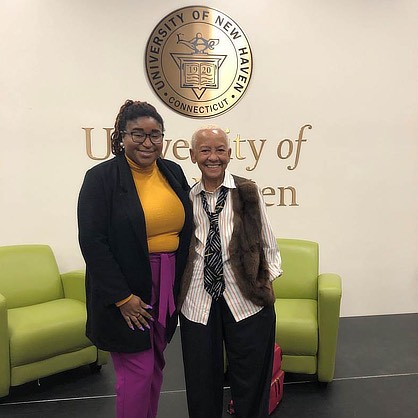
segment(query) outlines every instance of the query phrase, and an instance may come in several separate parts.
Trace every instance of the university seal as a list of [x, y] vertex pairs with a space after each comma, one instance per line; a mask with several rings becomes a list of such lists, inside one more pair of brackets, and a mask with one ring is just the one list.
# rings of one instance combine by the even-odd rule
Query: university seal
[[192, 118], [210, 118], [224, 113], [236, 105], [247, 89], [252, 75], [252, 52], [246, 36], [237, 23], [228, 16], [218, 10], [203, 6], [191, 6], [176, 10], [163, 18], [153, 30], [147, 43], [145, 57], [145, 65], [148, 78], [153, 89], [163, 102], [176, 112]]

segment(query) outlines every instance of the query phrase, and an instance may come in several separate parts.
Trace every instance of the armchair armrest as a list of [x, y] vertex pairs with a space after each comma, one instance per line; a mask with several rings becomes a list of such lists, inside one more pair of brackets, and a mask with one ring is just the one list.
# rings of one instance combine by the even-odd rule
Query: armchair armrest
[[97, 365], [100, 366], [108, 363], [109, 352], [104, 351], [100, 349], [98, 349], [97, 361]]
[[61, 278], [63, 286], [65, 298], [74, 299], [78, 300], [85, 303], [86, 302], [85, 287], [85, 270], [75, 270], [77, 271], [66, 272], [68, 273], [61, 274]]
[[[63, 286], [65, 298], [74, 299], [78, 300], [82, 302], [86, 303], [85, 282], [85, 270], [76, 270], [61, 274], [61, 278]], [[109, 354], [108, 352], [97, 349], [97, 356], [96, 365], [100, 366], [107, 363]]]
[[318, 275], [318, 315], [319, 337], [318, 364], [318, 380], [322, 382], [330, 382], [333, 380], [335, 365], [335, 361], [339, 323], [340, 308], [340, 304], [342, 292], [341, 278], [338, 274], [326, 273]]
[[0, 397], [8, 396], [10, 385], [10, 362], [9, 343], [8, 320], [7, 307], [6, 302], [6, 298], [0, 293], [0, 359]]

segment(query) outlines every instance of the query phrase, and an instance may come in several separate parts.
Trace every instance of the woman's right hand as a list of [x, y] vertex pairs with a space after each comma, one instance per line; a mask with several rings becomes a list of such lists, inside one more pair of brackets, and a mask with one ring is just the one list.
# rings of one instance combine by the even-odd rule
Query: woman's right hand
[[150, 328], [148, 321], [154, 321], [154, 319], [148, 311], [153, 307], [143, 302], [141, 298], [135, 295], [134, 294], [130, 300], [119, 307], [120, 311], [126, 322], [129, 327], [133, 330], [135, 329], [135, 326], [144, 332], [144, 327]]

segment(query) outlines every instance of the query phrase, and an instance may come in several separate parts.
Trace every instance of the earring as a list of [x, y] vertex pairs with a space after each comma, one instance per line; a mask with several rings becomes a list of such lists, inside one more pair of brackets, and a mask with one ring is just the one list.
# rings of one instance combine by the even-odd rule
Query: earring
[[120, 144], [119, 144], [122, 149], [124, 148], [124, 144], [121, 140]]

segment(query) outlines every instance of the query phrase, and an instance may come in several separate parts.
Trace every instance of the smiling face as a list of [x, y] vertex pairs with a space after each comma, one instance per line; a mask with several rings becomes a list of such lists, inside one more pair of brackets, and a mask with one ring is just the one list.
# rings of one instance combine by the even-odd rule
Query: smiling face
[[[153, 144], [148, 135], [143, 143], [139, 144], [132, 141], [132, 137], [128, 134], [124, 134], [123, 141], [126, 156], [142, 168], [146, 168], [152, 165], [161, 154], [163, 146], [163, 144]], [[136, 119], [128, 121], [124, 130], [129, 133], [136, 132], [143, 132], [148, 134], [154, 132], [162, 132], [162, 127], [154, 118], [146, 116], [147, 117], [140, 117]]]
[[198, 131], [195, 135], [195, 140], [192, 145], [190, 152], [192, 162], [197, 164], [202, 174], [202, 180], [206, 190], [210, 191], [214, 190], [223, 183], [225, 171], [230, 160], [231, 150], [228, 145], [228, 140], [224, 131], [218, 128], [206, 128]]

